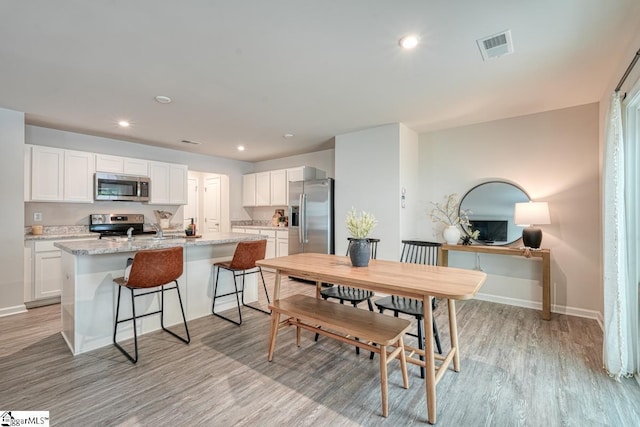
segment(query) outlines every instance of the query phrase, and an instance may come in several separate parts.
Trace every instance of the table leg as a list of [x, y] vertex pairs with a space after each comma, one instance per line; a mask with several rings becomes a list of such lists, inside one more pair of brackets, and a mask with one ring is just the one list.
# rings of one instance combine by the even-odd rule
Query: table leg
[[281, 281], [281, 274], [279, 270], [277, 270], [276, 273], [274, 283], [274, 287], [273, 300], [275, 301], [279, 300], [280, 289]]
[[430, 296], [424, 296], [423, 301], [423, 316], [425, 335], [425, 383], [428, 419], [429, 423], [436, 424], [436, 411], [437, 413], [436, 398], [435, 369], [433, 323], [433, 316]]
[[550, 271], [550, 253], [544, 253], [542, 257], [543, 281], [543, 305], [542, 316], [543, 320], [551, 320], [551, 294]]
[[459, 354], [457, 325], [455, 304], [455, 300], [451, 299], [448, 299], [449, 322], [450, 332], [451, 347], [454, 352], [453, 362], [454, 370], [459, 373], [460, 370], [460, 363]]

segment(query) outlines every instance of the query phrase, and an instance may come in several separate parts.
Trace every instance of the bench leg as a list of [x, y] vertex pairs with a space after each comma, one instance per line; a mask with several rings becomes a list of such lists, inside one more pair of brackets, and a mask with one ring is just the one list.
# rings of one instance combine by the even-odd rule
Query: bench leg
[[268, 353], [268, 361], [272, 361], [274, 351], [276, 342], [276, 338], [278, 331], [279, 322], [280, 316], [280, 312], [273, 311], [271, 315], [271, 322], [270, 339]]
[[388, 397], [387, 392], [388, 388], [387, 379], [387, 353], [386, 346], [380, 345], [380, 376], [381, 384], [382, 406], [382, 415], [386, 418], [388, 415]]
[[[300, 347], [301, 331], [301, 330], [300, 326], [296, 325], [296, 343], [297, 347]], [[299, 319], [295, 319], [297, 323], [298, 321], [299, 323]]]

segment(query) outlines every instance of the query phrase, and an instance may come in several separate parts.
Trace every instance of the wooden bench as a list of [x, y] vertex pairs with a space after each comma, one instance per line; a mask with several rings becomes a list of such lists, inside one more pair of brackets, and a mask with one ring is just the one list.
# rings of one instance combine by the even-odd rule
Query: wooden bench
[[[268, 359], [272, 361], [278, 330], [290, 326], [296, 326], [296, 345], [300, 347], [300, 328], [306, 329], [373, 352], [380, 354], [380, 370], [382, 401], [382, 413], [385, 418], [388, 414], [387, 381], [387, 365], [392, 359], [400, 359], [404, 389], [408, 388], [408, 380], [406, 360], [402, 335], [410, 328], [410, 321], [335, 303], [303, 295], [294, 295], [287, 298], [274, 301], [269, 307], [272, 311], [272, 315]], [[285, 321], [280, 321], [280, 315], [290, 316]], [[386, 350], [388, 346], [396, 347], [391, 351]]]

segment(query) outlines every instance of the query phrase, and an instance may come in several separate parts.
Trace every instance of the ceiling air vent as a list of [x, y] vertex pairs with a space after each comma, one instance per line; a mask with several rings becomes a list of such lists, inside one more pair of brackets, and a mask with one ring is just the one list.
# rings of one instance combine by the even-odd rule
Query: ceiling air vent
[[510, 30], [508, 30], [503, 32], [480, 39], [476, 40], [483, 58], [485, 60], [496, 58], [505, 55], [513, 53], [513, 44]]

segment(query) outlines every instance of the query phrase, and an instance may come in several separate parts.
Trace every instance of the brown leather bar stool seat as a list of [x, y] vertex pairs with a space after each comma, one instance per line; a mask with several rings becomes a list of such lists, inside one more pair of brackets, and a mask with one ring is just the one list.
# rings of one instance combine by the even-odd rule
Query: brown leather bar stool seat
[[[114, 279], [115, 283], [119, 285], [113, 339], [114, 344], [133, 364], [137, 363], [138, 357], [138, 349], [136, 319], [160, 313], [161, 328], [187, 344], [191, 342], [177, 280], [183, 273], [183, 247], [140, 251], [135, 254], [128, 278], [122, 277]], [[164, 291], [176, 290], [186, 333], [186, 339], [167, 329], [164, 325]], [[133, 321], [134, 351], [134, 356], [125, 350], [116, 340], [118, 324]], [[136, 316], [135, 303], [135, 298], [160, 293], [160, 310]], [[128, 288], [131, 293], [132, 317], [119, 320], [120, 298], [122, 288]], [[149, 291], [144, 291], [152, 288], [160, 288]], [[168, 286], [171, 282], [175, 284]]]
[[[242, 320], [241, 305], [248, 307], [266, 314], [270, 314], [272, 312], [244, 303], [245, 275], [259, 273], [261, 277], [263, 286], [268, 304], [270, 301], [261, 267], [256, 265], [256, 262], [265, 258], [267, 240], [256, 240], [258, 241], [239, 242], [237, 246], [231, 261], [216, 262], [212, 267], [217, 270], [215, 278], [212, 307], [212, 314], [237, 325], [242, 325]], [[235, 295], [236, 299], [239, 320], [237, 321], [215, 312], [216, 299], [229, 295]], [[219, 275], [221, 269], [230, 271], [233, 275], [235, 291], [230, 292], [218, 295]], [[237, 278], [242, 275], [242, 288], [238, 289]], [[241, 293], [241, 299], [237, 296]]]

